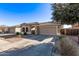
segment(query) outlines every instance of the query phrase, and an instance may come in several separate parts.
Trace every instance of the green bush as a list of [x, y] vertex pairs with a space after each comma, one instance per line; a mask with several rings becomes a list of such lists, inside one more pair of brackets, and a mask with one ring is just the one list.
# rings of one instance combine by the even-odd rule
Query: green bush
[[21, 35], [21, 33], [20, 32], [16, 32], [16, 35]]

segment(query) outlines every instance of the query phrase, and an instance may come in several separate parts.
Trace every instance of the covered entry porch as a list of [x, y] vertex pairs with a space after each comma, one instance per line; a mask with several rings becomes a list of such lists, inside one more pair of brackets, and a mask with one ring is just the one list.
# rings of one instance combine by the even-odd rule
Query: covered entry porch
[[35, 25], [29, 25], [27, 26], [22, 26], [21, 28], [21, 32], [27, 34], [31, 34], [36, 35], [34, 34], [39, 34], [39, 27]]

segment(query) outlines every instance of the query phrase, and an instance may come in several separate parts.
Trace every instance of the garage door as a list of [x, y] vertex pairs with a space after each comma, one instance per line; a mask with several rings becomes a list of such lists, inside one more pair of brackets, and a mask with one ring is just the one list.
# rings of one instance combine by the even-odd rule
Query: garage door
[[47, 25], [45, 26], [40, 26], [40, 34], [49, 35], [55, 35], [56, 33], [56, 27], [55, 26]]

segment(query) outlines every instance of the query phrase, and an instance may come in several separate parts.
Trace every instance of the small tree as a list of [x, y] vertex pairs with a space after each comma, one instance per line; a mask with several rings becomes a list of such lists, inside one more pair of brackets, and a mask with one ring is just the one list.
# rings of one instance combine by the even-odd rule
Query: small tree
[[[56, 22], [60, 22], [61, 24], [75, 24], [75, 23], [79, 23], [79, 4], [76, 3], [63, 3], [63, 4], [59, 3], [57, 4], [55, 3], [55, 4], [51, 4], [52, 5], [52, 10], [53, 12], [52, 12], [52, 19], [54, 19], [54, 21], [56, 21]], [[79, 37], [78, 37], [78, 43], [79, 43]], [[79, 31], [78, 32], [79, 32]], [[78, 33], [79, 34], [79, 33]], [[79, 35], [78, 36], [79, 36]]]
[[61, 4], [60, 3], [56, 4], [52, 4], [52, 8], [53, 12], [52, 13], [52, 19], [54, 19], [54, 21], [60, 22], [62, 24], [74, 24], [79, 22], [79, 4], [73, 3], [67, 4], [69, 3], [65, 3]]

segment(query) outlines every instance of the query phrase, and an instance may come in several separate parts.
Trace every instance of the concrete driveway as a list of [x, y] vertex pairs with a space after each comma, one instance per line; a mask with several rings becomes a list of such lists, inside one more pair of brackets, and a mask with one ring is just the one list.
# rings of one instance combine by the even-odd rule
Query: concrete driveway
[[[20, 40], [16, 42], [12, 42], [14, 43], [8, 41], [8, 43], [5, 44], [7, 45], [2, 45], [2, 47], [0, 45], [0, 48], [2, 48], [2, 51], [1, 49], [0, 52], [1, 50], [0, 55], [1, 56], [48, 56], [55, 55], [55, 47], [52, 43], [52, 40], [55, 39], [51, 36], [46, 37], [48, 36], [43, 36], [39, 35], [41, 36], [35, 36], [37, 37], [33, 36], [30, 37], [29, 35], [27, 39], [27, 37], [23, 38], [20, 38]], [[16, 38], [9, 38], [8, 40], [10, 40], [10, 39], [13, 40], [13, 39], [16, 40]], [[6, 43], [7, 41], [7, 40], [4, 40]], [[18, 37], [18, 39], [19, 39], [19, 38]], [[32, 40], [32, 38], [33, 38], [33, 39]], [[37, 39], [34, 39], [35, 38]], [[41, 39], [41, 40], [40, 41], [40, 39]]]

